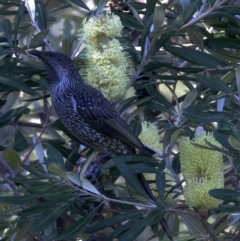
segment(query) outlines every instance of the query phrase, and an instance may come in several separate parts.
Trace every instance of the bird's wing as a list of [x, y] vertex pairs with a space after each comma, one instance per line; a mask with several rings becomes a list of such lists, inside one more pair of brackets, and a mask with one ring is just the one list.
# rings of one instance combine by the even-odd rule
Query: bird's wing
[[95, 129], [100, 133], [113, 138], [118, 139], [127, 144], [133, 147], [140, 149], [144, 149], [143, 145], [136, 135], [133, 132], [128, 125], [117, 113], [111, 105], [102, 95], [102, 94], [93, 88], [91, 88], [91, 93], [88, 92], [88, 90], [78, 95], [73, 95], [73, 100], [77, 104], [76, 109], [81, 118], [85, 118], [86, 122], [88, 123]]

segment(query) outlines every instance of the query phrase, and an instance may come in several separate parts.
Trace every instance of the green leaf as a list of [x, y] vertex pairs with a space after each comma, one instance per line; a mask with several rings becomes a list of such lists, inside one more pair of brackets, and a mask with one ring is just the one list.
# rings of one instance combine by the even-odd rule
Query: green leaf
[[10, 23], [9, 19], [4, 19], [2, 25], [3, 30], [6, 37], [9, 43], [12, 43], [11, 36], [11, 21]]
[[88, 11], [90, 11], [90, 10], [86, 4], [81, 0], [70, 0], [71, 2], [83, 8]]
[[191, 63], [203, 66], [213, 67], [217, 67], [221, 65], [221, 62], [217, 59], [211, 55], [204, 52], [201, 52], [194, 49], [192, 49], [188, 47], [175, 47], [168, 45], [166, 45], [164, 46], [165, 50], [174, 55]]
[[84, 217], [79, 219], [75, 224], [71, 226], [65, 231], [58, 236], [58, 240], [61, 239], [69, 239], [77, 236], [91, 221], [97, 212], [98, 210], [102, 205], [102, 203], [101, 203], [89, 214], [85, 216]]
[[226, 148], [231, 151], [234, 151], [234, 148], [229, 144], [228, 139], [229, 135], [225, 133], [218, 131], [214, 131], [213, 133], [214, 137], [220, 144]]
[[45, 172], [40, 172], [42, 171], [35, 169], [37, 168], [33, 168], [28, 165], [22, 165], [23, 168], [33, 175], [40, 178], [48, 178], [52, 176], [50, 174]]
[[21, 106], [23, 107], [19, 107], [15, 109], [11, 109], [9, 110], [4, 114], [0, 117], [0, 126], [4, 125], [5, 124], [13, 118], [15, 117], [18, 118], [24, 114], [28, 114], [30, 111], [30, 109], [25, 106]]
[[115, 238], [117, 237], [128, 230], [132, 227], [136, 225], [136, 222], [137, 224], [139, 220], [143, 220], [142, 219], [141, 217], [137, 217], [130, 219], [128, 222], [121, 225], [114, 230], [108, 238], [107, 241], [111, 241], [116, 240]]
[[68, 179], [72, 182], [80, 187], [82, 187], [82, 188], [98, 195], [102, 195], [101, 194], [91, 182], [84, 177], [83, 176], [81, 181], [80, 178], [80, 174], [79, 174], [75, 172], [66, 172], [67, 176]]
[[69, 206], [74, 202], [75, 198], [76, 197], [73, 197], [66, 202], [58, 203], [52, 207], [50, 207], [46, 210], [41, 213], [32, 223], [30, 229], [32, 231], [42, 231], [49, 227], [64, 211], [66, 211]]
[[48, 15], [50, 13], [51, 13], [64, 9], [69, 8], [73, 5], [69, 4], [60, 4], [58, 5], [57, 6], [57, 7], [52, 8], [49, 10], [47, 10]]
[[38, 198], [38, 195], [34, 194], [29, 194], [31, 195], [19, 196], [0, 196], [0, 203], [5, 203], [17, 205], [21, 205], [30, 204]]
[[47, 35], [48, 35], [49, 31], [47, 28], [46, 30], [44, 30], [35, 35], [32, 39], [31, 39], [29, 48], [36, 48], [43, 45], [44, 44], [44, 40]]
[[67, 55], [70, 56], [71, 54], [74, 40], [72, 39], [63, 39], [62, 42], [62, 53]]
[[202, 36], [193, 28], [192, 29], [191, 27], [187, 29], [188, 35], [191, 41], [199, 47], [202, 52], [204, 49], [204, 45]]
[[70, 157], [69, 161], [70, 161], [74, 166], [76, 162], [80, 159], [81, 155], [75, 151], [72, 150], [62, 145], [66, 144], [65, 143], [59, 140], [46, 140], [48, 141], [43, 141], [45, 142], [56, 148], [63, 156], [64, 158], [68, 158]]
[[130, 169], [126, 163], [122, 160], [119, 161], [115, 159], [116, 165], [118, 169], [121, 173], [121, 174], [132, 188], [140, 195], [148, 200], [152, 201], [150, 197], [147, 194], [143, 188], [140, 184], [140, 183], [137, 178]]
[[131, 228], [118, 238], [119, 241], [131, 240], [135, 240], [143, 231], [146, 227], [155, 223], [159, 222], [163, 216], [165, 212], [163, 211], [156, 210], [152, 210], [141, 220], [140, 220]]
[[93, 233], [104, 229], [113, 225], [115, 225], [119, 223], [125, 222], [132, 219], [136, 218], [140, 218], [143, 214], [146, 211], [144, 210], [135, 210], [137, 211], [133, 211], [117, 215], [106, 219], [100, 222], [99, 222], [92, 226], [86, 229], [85, 231], [89, 233]]
[[1, 75], [0, 78], [0, 83], [5, 85], [8, 86], [15, 88], [15, 89], [20, 90], [28, 94], [32, 95], [36, 95], [37, 93], [29, 87], [29, 86], [22, 82], [18, 81], [15, 80]]
[[166, 107], [167, 108], [173, 109], [172, 108], [172, 106], [166, 98], [157, 90], [156, 86], [152, 85], [150, 85], [150, 84], [146, 86], [146, 89], [149, 94], [153, 97], [154, 97], [155, 100]]
[[39, 2], [37, 3], [36, 4], [36, 18], [35, 16], [38, 25], [41, 31], [45, 30], [47, 27], [47, 17], [44, 5], [42, 4], [44, 3]]
[[196, 79], [200, 82], [214, 90], [220, 91], [234, 95], [233, 91], [221, 80], [217, 78], [214, 76], [205, 77], [205, 76], [199, 74], [195, 74]]
[[4, 158], [12, 170], [16, 170], [19, 166], [21, 163], [21, 158], [19, 154], [19, 153], [14, 150], [6, 150], [4, 153]]
[[233, 159], [233, 165], [236, 170], [240, 173], [240, 161], [239, 157], [237, 157]]
[[53, 162], [51, 163], [50, 163], [48, 167], [48, 171], [52, 172], [56, 174], [64, 179], [67, 179], [67, 176], [64, 170], [64, 169], [57, 164]]
[[240, 193], [236, 191], [228, 189], [215, 189], [210, 191], [209, 192], [209, 193], [212, 197], [223, 200], [229, 202], [233, 202], [237, 200], [237, 202], [240, 202], [239, 200], [240, 196]]
[[[144, 55], [149, 51], [148, 47], [150, 44], [150, 27], [152, 26], [153, 20], [153, 16], [150, 16], [147, 21], [143, 28], [141, 36], [141, 53], [142, 59]], [[148, 44], [145, 43], [147, 42]]]
[[165, 166], [165, 162], [163, 160], [159, 165], [157, 170], [156, 177], [156, 184], [158, 193], [161, 201], [164, 201], [165, 200], [165, 196], [164, 196], [166, 180], [165, 179], [165, 174], [163, 170], [164, 170]]
[[108, 0], [99, 0], [98, 3], [97, 7], [96, 16], [97, 16], [102, 13], [102, 12], [104, 8], [108, 2]]
[[214, 112], [216, 111], [206, 112], [200, 111], [191, 107], [190, 107], [183, 110], [183, 115], [187, 118], [188, 118], [192, 121], [200, 123], [204, 123], [217, 122], [228, 117], [229, 115], [229, 113], [223, 112]]
[[19, 129], [16, 129], [15, 134], [13, 146], [13, 149], [18, 152], [24, 151], [29, 146], [26, 140], [26, 139], [22, 133]]
[[55, 185], [57, 186], [53, 188], [48, 191], [45, 191], [45, 192], [41, 194], [41, 197], [45, 199], [50, 201], [53, 200], [56, 202], [58, 201], [62, 201], [64, 197], [64, 199], [68, 199], [76, 196], [76, 190], [71, 187], [65, 186], [61, 186]]
[[[182, 219], [184, 224], [185, 224], [187, 228], [190, 232], [196, 238], [202, 237], [203, 234], [205, 236], [208, 235], [206, 230], [203, 226], [202, 224], [197, 218], [189, 216], [183, 214], [179, 214], [179, 215]], [[195, 238], [194, 240], [196, 240]]]
[[170, 25], [168, 25], [166, 33], [164, 33], [161, 31], [154, 33], [153, 39], [155, 40], [156, 39], [160, 36], [162, 37], [160, 39], [154, 47], [153, 51], [152, 52], [154, 55], [159, 49], [159, 48], [163, 46], [167, 43], [171, 36], [173, 36], [184, 24], [190, 17], [191, 19], [196, 10], [196, 8], [199, 3], [199, 1], [197, 0], [193, 1], [192, 1], [190, 5], [181, 12]]
[[146, 5], [146, 13], [145, 18], [148, 19], [154, 12], [157, 1], [158, 0], [147, 0]]
[[20, 230], [19, 228], [14, 236], [14, 239], [17, 240], [24, 240], [27, 235], [29, 231], [30, 223], [28, 222], [24, 223], [20, 228]]
[[40, 202], [38, 200], [37, 203], [31, 203], [31, 206], [30, 207], [23, 210], [17, 213], [18, 217], [19, 216], [27, 217], [27, 216], [39, 214], [40, 212], [45, 210], [52, 206], [53, 206], [57, 203], [56, 202], [55, 200], [51, 201], [47, 201], [47, 200], [42, 203], [38, 203]]
[[184, 100], [181, 107], [182, 110], [190, 106], [196, 99], [198, 94], [196, 90], [196, 89], [193, 90], [188, 92], [184, 99]]
[[143, 25], [133, 16], [125, 13], [122, 13], [118, 12], [111, 7], [111, 9], [115, 14], [119, 16], [123, 25], [124, 26], [130, 28], [136, 29], [137, 30], [141, 30], [143, 29]]
[[218, 205], [219, 209], [223, 212], [230, 213], [239, 213], [240, 211], [240, 206], [236, 205], [224, 204], [220, 204]]
[[65, 170], [65, 165], [61, 152], [57, 149], [52, 146], [51, 146], [47, 148], [47, 153], [48, 161], [51, 162], [52, 162], [58, 165], [64, 170]]
[[165, 11], [163, 7], [159, 6], [157, 6], [154, 11], [153, 18], [154, 31], [158, 31], [161, 27], [164, 21], [165, 17]]
[[15, 16], [13, 23], [14, 28], [14, 32], [15, 36], [14, 35], [14, 40], [17, 41], [17, 36], [19, 29], [19, 25], [21, 21], [25, 8], [25, 2], [22, 1], [18, 9], [18, 11], [16, 15]]

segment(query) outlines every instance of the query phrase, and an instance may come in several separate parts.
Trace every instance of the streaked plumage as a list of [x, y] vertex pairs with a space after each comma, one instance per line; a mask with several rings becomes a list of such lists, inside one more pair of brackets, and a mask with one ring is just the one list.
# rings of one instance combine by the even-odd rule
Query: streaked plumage
[[84, 82], [82, 78], [73, 64], [72, 60], [67, 56], [63, 54], [54, 52], [43, 52], [32, 50], [29, 53], [38, 57], [43, 61], [47, 68], [47, 70], [50, 80], [50, 93], [54, 109], [62, 122], [82, 143], [99, 150], [110, 150], [118, 154], [123, 153], [132, 152], [135, 148], [144, 150], [144, 146], [138, 138], [132, 131], [128, 125], [117, 113], [106, 98], [97, 90]]

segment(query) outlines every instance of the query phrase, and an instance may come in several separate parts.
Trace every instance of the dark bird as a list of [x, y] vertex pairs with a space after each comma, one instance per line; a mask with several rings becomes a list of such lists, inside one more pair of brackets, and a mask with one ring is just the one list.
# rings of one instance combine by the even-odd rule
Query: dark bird
[[[137, 149], [147, 151], [144, 146], [128, 125], [118, 114], [107, 99], [96, 89], [85, 83], [75, 67], [72, 60], [66, 55], [55, 52], [43, 52], [32, 50], [29, 53], [40, 58], [46, 66], [50, 82], [50, 94], [53, 106], [61, 121], [71, 133], [77, 137], [82, 143], [97, 150], [106, 151], [112, 151], [117, 154], [131, 153], [135, 153], [135, 148]], [[142, 173], [136, 175], [143, 187], [150, 197], [154, 200], [153, 195]], [[167, 225], [166, 221], [162, 218], [161, 223], [171, 241], [172, 239], [171, 234]]]
[[97, 150], [105, 151], [110, 150], [117, 154], [133, 152], [134, 148], [144, 150], [145, 148], [141, 142], [128, 125], [118, 114], [107, 99], [96, 89], [85, 83], [75, 67], [72, 60], [66, 55], [55, 52], [42, 52], [35, 50], [28, 52], [40, 58], [46, 66], [50, 81], [50, 94], [53, 106], [59, 118], [69, 131], [74, 135], [84, 144]]

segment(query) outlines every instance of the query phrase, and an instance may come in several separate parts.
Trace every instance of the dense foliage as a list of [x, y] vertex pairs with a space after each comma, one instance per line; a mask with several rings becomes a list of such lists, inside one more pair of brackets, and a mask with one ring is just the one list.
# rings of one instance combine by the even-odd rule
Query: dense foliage
[[[0, 125], [0, 173], [1, 183], [0, 206], [0, 226], [1, 240], [129, 240], [240, 240], [239, 221], [240, 187], [239, 183], [240, 163], [239, 153], [240, 149], [240, 68], [238, 67], [240, 51], [240, 8], [238, 0], [194, 0], [162, 1], [158, 0], [132, 1], [99, 0], [94, 2], [79, 0], [60, 1], [28, 0], [0, 0], [0, 14], [1, 18], [0, 29], [0, 104], [1, 108]], [[134, 70], [131, 74], [128, 92], [114, 104], [118, 112], [130, 125], [137, 135], [143, 132], [143, 121], [154, 124], [158, 131], [161, 149], [153, 157], [143, 153], [113, 156], [106, 155], [81, 146], [79, 151], [78, 139], [65, 128], [58, 119], [51, 105], [48, 90], [48, 77], [41, 62], [28, 55], [28, 49], [35, 49], [61, 52], [70, 55], [83, 74], [86, 63], [86, 54], [79, 30], [84, 19], [95, 15], [99, 15], [103, 10], [119, 16], [123, 26], [122, 36], [118, 38], [133, 63]], [[209, 189], [206, 200], [214, 197], [217, 201], [215, 206], [202, 208], [192, 203], [191, 195], [185, 196], [185, 186], [193, 182], [187, 180], [186, 170], [181, 165], [181, 159], [184, 155], [179, 154], [179, 143], [188, 140], [188, 145], [181, 147], [185, 152], [190, 146], [199, 127], [210, 133], [212, 138], [193, 143], [192, 166], [196, 157], [207, 155], [204, 163], [213, 170], [212, 163], [219, 163], [222, 157], [224, 187]], [[148, 182], [153, 195], [148, 194], [134, 174], [143, 173]], [[200, 175], [193, 180], [203, 183], [208, 179]], [[217, 162], [212, 162], [215, 157], [212, 153], [218, 153]]]

